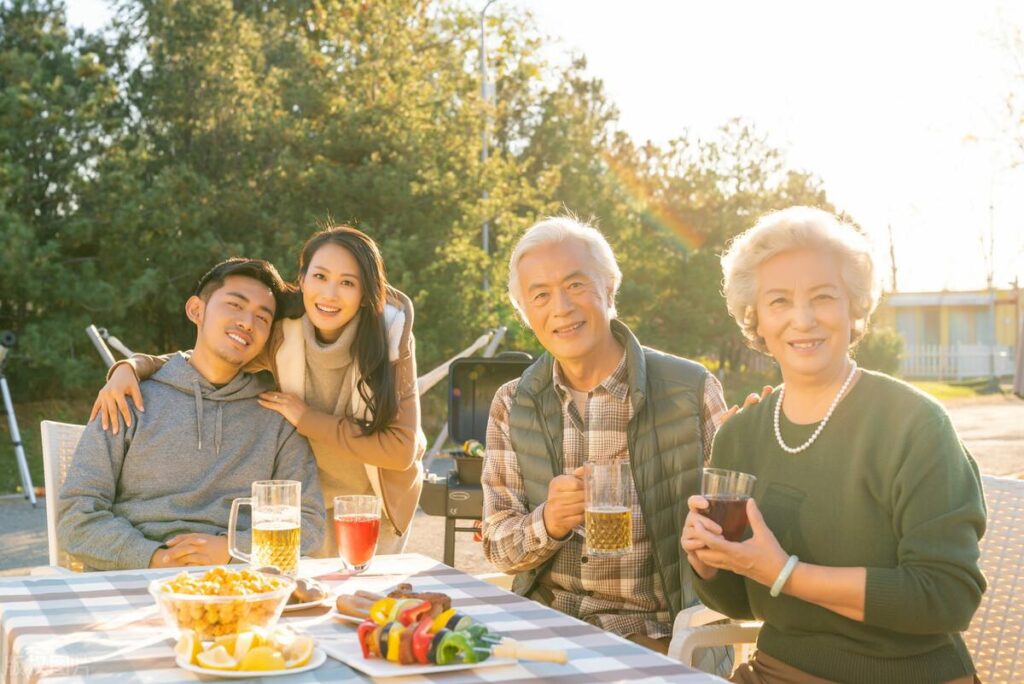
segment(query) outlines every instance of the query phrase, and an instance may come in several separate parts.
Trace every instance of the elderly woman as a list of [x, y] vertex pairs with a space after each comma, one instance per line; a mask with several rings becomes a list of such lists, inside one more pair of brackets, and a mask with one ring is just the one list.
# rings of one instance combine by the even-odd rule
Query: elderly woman
[[783, 383], [767, 400], [738, 414], [722, 427], [713, 443], [712, 466], [754, 474], [758, 479], [746, 510], [751, 532], [741, 543], [724, 540], [721, 527], [700, 513], [708, 504], [702, 496], [690, 496], [681, 544], [698, 579], [697, 591], [705, 604], [732, 617], [764, 620], [754, 657], [732, 674], [735, 682], [847, 682], [890, 683], [974, 682], [974, 665], [959, 633], [967, 628], [986, 585], [978, 566], [978, 542], [985, 528], [985, 510], [977, 465], [963, 447], [942, 406], [912, 387], [883, 374], [857, 368], [849, 352], [864, 333], [878, 295], [872, 258], [862, 234], [824, 211], [795, 207], [768, 215], [734, 241], [722, 259], [727, 305], [752, 347], [771, 355], [781, 368]]

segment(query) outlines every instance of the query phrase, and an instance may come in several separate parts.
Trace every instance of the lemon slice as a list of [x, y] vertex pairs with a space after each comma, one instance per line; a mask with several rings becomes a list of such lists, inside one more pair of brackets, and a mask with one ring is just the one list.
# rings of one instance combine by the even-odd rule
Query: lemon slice
[[234, 644], [233, 655], [235, 659], [241, 662], [244, 658], [252, 649], [263, 645], [263, 639], [256, 633], [249, 631], [238, 634]]
[[313, 654], [314, 642], [312, 638], [308, 636], [302, 635], [295, 638], [284, 651], [285, 667], [290, 669], [305, 666], [311, 659]]
[[202, 645], [200, 640], [193, 629], [181, 630], [175, 650], [176, 656], [183, 658], [190, 664], [194, 664], [196, 660], [196, 656], [202, 651]]
[[227, 650], [222, 646], [216, 645], [207, 650], [200, 652], [196, 657], [196, 661], [198, 665], [204, 668], [214, 670], [234, 670], [238, 669], [238, 662], [228, 654]]
[[283, 626], [279, 626], [274, 629], [274, 631], [267, 636], [264, 642], [265, 645], [273, 646], [284, 652], [288, 647], [297, 637], [296, 633], [287, 627]]
[[285, 659], [279, 652], [268, 646], [259, 646], [251, 649], [241, 661], [238, 669], [246, 671], [267, 671], [285, 669]]
[[227, 635], [219, 636], [214, 639], [214, 646], [223, 646], [228, 653], [230, 654], [234, 653], [237, 640], [239, 634], [231, 634]]

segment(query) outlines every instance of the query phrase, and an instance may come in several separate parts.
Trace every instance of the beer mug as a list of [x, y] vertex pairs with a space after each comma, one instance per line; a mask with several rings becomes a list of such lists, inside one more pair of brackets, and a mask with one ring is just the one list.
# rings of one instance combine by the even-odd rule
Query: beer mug
[[[297, 574], [300, 552], [301, 520], [301, 483], [297, 481], [282, 480], [252, 482], [252, 497], [233, 499], [228, 526], [228, 543], [230, 556], [257, 567], [276, 566], [282, 573], [293, 577]], [[240, 505], [252, 506], [252, 542], [251, 555], [243, 552], [236, 546], [236, 527], [238, 512]]]
[[629, 461], [619, 460], [603, 463], [587, 462], [584, 467], [586, 553], [591, 556], [610, 557], [623, 555], [632, 549], [632, 475]]

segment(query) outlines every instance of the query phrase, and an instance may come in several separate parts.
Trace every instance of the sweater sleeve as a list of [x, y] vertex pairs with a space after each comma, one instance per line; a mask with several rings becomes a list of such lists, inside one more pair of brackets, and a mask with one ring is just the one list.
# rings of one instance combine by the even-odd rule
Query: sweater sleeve
[[744, 577], [731, 572], [719, 570], [711, 580], [703, 580], [696, 572], [692, 573], [696, 592], [705, 606], [734, 619], [755, 619], [747, 595]]
[[985, 510], [978, 469], [960, 441], [946, 415], [942, 414], [923, 424], [910, 436], [906, 456], [899, 465], [892, 483], [891, 496], [894, 529], [899, 539], [896, 567], [867, 567], [864, 623], [899, 632], [914, 634], [935, 634], [963, 631], [967, 628], [987, 585], [978, 565], [979, 553], [978, 543], [985, 530]]
[[148, 568], [154, 552], [161, 546], [161, 542], [148, 539], [126, 519], [115, 514], [113, 509], [120, 472], [137, 420], [133, 420], [132, 425], [116, 434], [102, 430], [98, 417], [87, 426], [77, 447], [60, 493], [57, 534], [63, 548], [90, 568], [101, 570], [135, 569]]
[[320, 549], [324, 541], [326, 530], [326, 515], [316, 463], [306, 439], [290, 426], [286, 425], [287, 435], [278, 450], [273, 477], [280, 480], [296, 480], [302, 483], [301, 508], [301, 550], [303, 554], [310, 554]]
[[329, 450], [369, 465], [390, 470], [404, 471], [413, 466], [424, 447], [421, 429], [420, 407], [417, 384], [414, 344], [410, 338], [410, 352], [396, 362], [396, 380], [399, 390], [399, 406], [395, 419], [383, 429], [365, 436], [360, 427], [347, 416], [338, 416], [309, 409], [304, 413], [297, 426], [298, 431], [307, 438], [327, 445]]
[[131, 367], [139, 381], [145, 380], [149, 378], [153, 375], [171, 358], [172, 354], [166, 354], [158, 356], [149, 355], [141, 353], [134, 353], [131, 357], [117, 361], [109, 369], [107, 375], [107, 380], [109, 380], [115, 369], [121, 365], [127, 365]]

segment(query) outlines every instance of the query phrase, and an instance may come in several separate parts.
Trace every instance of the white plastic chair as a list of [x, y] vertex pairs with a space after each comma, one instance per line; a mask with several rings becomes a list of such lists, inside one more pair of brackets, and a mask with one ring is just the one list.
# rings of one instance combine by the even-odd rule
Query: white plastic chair
[[42, 451], [44, 468], [45, 500], [47, 519], [47, 532], [49, 559], [49, 566], [81, 571], [81, 564], [61, 549], [56, 532], [59, 497], [71, 460], [85, 427], [81, 425], [47, 421], [41, 421]]
[[[1024, 480], [984, 476], [982, 480], [987, 506], [987, 523], [985, 535], [980, 543], [980, 567], [988, 582], [988, 587], [964, 637], [981, 682], [1024, 682], [1024, 554]], [[708, 625], [710, 615], [701, 617], [693, 624], [682, 612], [675, 623], [668, 655], [690, 665], [694, 648], [756, 642], [761, 622], [730, 622]], [[709, 613], [720, 618], [725, 617], [704, 608]], [[744, 662], [737, 657], [736, 663]]]
[[976, 667], [978, 676], [984, 682], [1024, 682], [1024, 480], [984, 476], [983, 481], [988, 515], [985, 535], [980, 544], [980, 566], [988, 582], [988, 587], [964, 637]]

